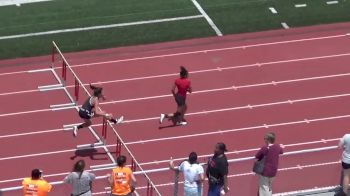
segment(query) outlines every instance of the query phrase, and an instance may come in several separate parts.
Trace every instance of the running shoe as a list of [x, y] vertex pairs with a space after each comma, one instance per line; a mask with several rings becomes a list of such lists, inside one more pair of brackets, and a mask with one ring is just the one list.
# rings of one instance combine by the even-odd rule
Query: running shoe
[[124, 118], [124, 116], [122, 116], [117, 120], [116, 124], [119, 124], [123, 122]]
[[160, 123], [161, 125], [165, 117], [165, 114], [161, 114], [160, 117]]
[[176, 125], [180, 126], [184, 126], [187, 125], [187, 122], [185, 121], [181, 121], [183, 122], [177, 122]]
[[78, 128], [79, 127], [75, 126], [73, 128], [73, 137], [77, 137], [78, 133]]

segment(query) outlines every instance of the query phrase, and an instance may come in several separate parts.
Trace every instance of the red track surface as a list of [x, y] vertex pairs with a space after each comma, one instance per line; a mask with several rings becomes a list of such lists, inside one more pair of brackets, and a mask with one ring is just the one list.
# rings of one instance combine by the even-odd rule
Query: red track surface
[[[167, 160], [171, 157], [181, 160], [192, 150], [201, 155], [211, 155], [215, 142], [222, 141], [228, 145], [229, 150], [228, 157], [234, 159], [253, 156], [262, 143], [263, 135], [268, 131], [276, 132], [279, 143], [284, 143], [286, 152], [322, 147], [335, 146], [349, 126], [350, 83], [350, 36], [345, 34], [350, 32], [350, 24], [344, 24], [304, 28], [287, 31], [277, 31], [166, 43], [161, 44], [68, 54], [68, 60], [77, 74], [84, 83], [103, 83], [108, 100], [101, 106], [106, 110], [126, 117], [126, 122], [116, 129], [145, 170], [167, 167]], [[38, 167], [44, 170], [50, 182], [62, 180], [76, 159], [83, 158], [87, 161], [89, 166], [110, 163], [103, 150], [76, 152], [76, 145], [91, 143], [96, 140], [89, 131], [81, 131], [78, 139], [73, 139], [70, 132], [63, 131], [62, 125], [78, 123], [80, 121], [73, 109], [52, 112], [49, 105], [68, 103], [69, 99], [62, 90], [43, 92], [38, 92], [38, 86], [52, 85], [57, 83], [51, 72], [28, 73], [28, 70], [48, 68], [49, 57], [34, 58], [0, 61], [0, 81], [3, 85], [0, 92], [0, 100], [2, 104], [0, 111], [0, 143], [3, 148], [0, 159], [2, 174], [0, 178], [0, 188], [19, 186], [21, 179], [29, 174], [31, 169]], [[339, 181], [340, 168], [338, 163], [341, 151], [337, 150], [286, 156], [281, 158], [280, 171], [274, 185], [274, 192], [285, 192], [337, 185]], [[161, 128], [158, 123], [158, 117], [161, 112], [172, 112], [175, 106], [169, 92], [170, 85], [177, 76], [179, 65], [185, 65], [191, 72], [191, 78], [195, 92], [188, 99], [189, 109], [187, 118], [189, 125], [185, 127]], [[251, 160], [230, 164], [230, 179], [231, 195], [256, 195], [256, 177], [250, 173], [252, 164]], [[173, 182], [174, 174], [168, 171], [149, 175], [163, 195], [171, 195], [172, 186], [165, 184]], [[52, 195], [62, 195], [70, 190], [68, 186], [55, 186]], [[94, 192], [101, 192], [106, 185], [105, 180], [97, 180]], [[115, 139], [109, 130], [108, 147], [114, 153]], [[4, 193], [4, 195], [19, 195], [18, 191]], [[141, 187], [145, 185], [145, 179], [139, 177]], [[100, 122], [96, 121], [95, 129], [100, 130]], [[108, 171], [98, 171], [96, 175], [103, 175]], [[73, 94], [74, 86], [68, 86], [69, 91]], [[319, 172], [328, 177], [318, 178]], [[143, 196], [145, 190], [141, 188], [140, 192]], [[57, 67], [56, 72], [60, 73], [61, 69]], [[71, 79], [67, 85], [73, 85]], [[18, 167], [19, 162], [24, 166]]]

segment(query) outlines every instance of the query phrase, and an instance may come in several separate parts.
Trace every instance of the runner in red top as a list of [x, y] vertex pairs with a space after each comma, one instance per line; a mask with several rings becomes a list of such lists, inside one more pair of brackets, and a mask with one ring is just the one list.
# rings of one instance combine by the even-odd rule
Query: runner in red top
[[180, 66], [180, 70], [181, 68], [180, 74], [180, 78], [176, 79], [171, 91], [174, 97], [177, 104], [177, 111], [173, 114], [161, 114], [160, 119], [160, 123], [162, 123], [165, 118], [166, 118], [173, 121], [174, 125], [186, 125], [187, 123], [185, 119], [184, 120], [184, 116], [187, 110], [186, 97], [187, 92], [192, 93], [192, 89], [190, 80], [188, 78], [189, 74], [185, 67]]

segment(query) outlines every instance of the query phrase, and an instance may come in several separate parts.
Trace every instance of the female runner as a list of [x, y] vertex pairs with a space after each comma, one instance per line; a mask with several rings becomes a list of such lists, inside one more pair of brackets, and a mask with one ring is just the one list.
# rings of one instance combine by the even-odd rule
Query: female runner
[[78, 130], [83, 128], [88, 127], [92, 124], [91, 118], [100, 117], [102, 117], [116, 124], [118, 124], [122, 122], [124, 117], [122, 116], [118, 119], [114, 119], [111, 113], [105, 113], [107, 112], [101, 110], [99, 107], [99, 100], [101, 99], [105, 100], [105, 98], [103, 94], [102, 93], [103, 88], [101, 87], [97, 87], [90, 84], [90, 87], [93, 91], [93, 96], [92, 96], [85, 101], [81, 108], [79, 108], [79, 115], [82, 120], [84, 120], [84, 123], [83, 123], [78, 126], [73, 127], [73, 136], [77, 138]]
[[[192, 93], [192, 89], [190, 80], [188, 79], [189, 75], [189, 74], [185, 67], [181, 66], [180, 69], [180, 78], [176, 79], [171, 91], [174, 97], [177, 104], [177, 109], [175, 113], [173, 114], [161, 114], [160, 119], [160, 123], [162, 123], [165, 118], [166, 118], [173, 121], [174, 125], [187, 125], [187, 121], [184, 118], [185, 114], [187, 110], [186, 98], [187, 92]], [[177, 93], [176, 91], [177, 88]]]

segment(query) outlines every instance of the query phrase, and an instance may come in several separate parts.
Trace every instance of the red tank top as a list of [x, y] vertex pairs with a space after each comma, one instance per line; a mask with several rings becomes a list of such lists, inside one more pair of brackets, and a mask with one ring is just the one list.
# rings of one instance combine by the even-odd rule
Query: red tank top
[[186, 97], [186, 95], [191, 85], [191, 83], [189, 79], [185, 78], [178, 78], [180, 79], [176, 79], [175, 84], [177, 86], [178, 90], [178, 94], [184, 97]]

